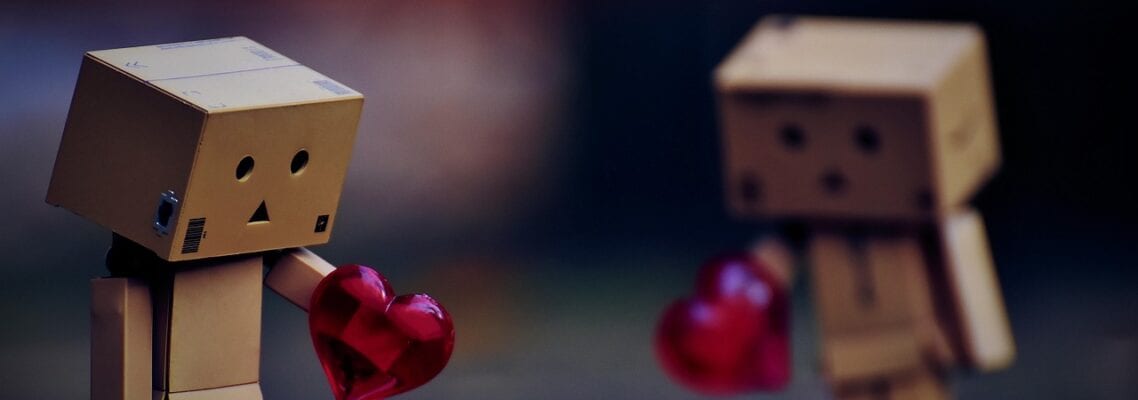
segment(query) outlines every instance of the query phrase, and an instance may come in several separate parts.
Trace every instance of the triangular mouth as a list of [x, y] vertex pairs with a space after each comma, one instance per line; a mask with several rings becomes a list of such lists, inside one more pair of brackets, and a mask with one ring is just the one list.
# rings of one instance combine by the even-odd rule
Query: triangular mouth
[[261, 223], [265, 223], [270, 222], [270, 220], [265, 201], [262, 201], [259, 206], [249, 219], [248, 224]]

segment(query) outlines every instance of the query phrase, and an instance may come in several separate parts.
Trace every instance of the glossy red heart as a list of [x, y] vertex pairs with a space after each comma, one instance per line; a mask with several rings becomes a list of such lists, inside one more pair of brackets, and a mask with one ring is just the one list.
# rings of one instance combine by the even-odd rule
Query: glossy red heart
[[709, 394], [724, 395], [760, 390], [775, 390], [786, 385], [790, 380], [789, 315], [787, 294], [762, 263], [748, 255], [741, 254], [716, 258], [701, 267], [694, 297], [677, 301], [667, 308], [657, 327], [655, 346], [657, 356], [665, 371], [675, 380], [695, 390]]
[[337, 400], [381, 399], [413, 389], [426, 383], [444, 369], [453, 350], [454, 330], [451, 317], [440, 304], [426, 294], [416, 294], [396, 296], [385, 278], [370, 268], [358, 265], [346, 265], [338, 268], [323, 279], [313, 293], [309, 313], [310, 330], [318, 357], [327, 376]]

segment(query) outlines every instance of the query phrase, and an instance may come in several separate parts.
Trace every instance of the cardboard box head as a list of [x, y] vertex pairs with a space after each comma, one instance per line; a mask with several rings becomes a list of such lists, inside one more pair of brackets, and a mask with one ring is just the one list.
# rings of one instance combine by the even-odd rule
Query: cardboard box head
[[326, 243], [329, 239], [363, 103], [363, 95], [245, 37], [220, 39], [89, 52], [84, 57], [46, 201], [70, 210], [154, 251], [158, 256], [171, 262]]
[[778, 16], [763, 20], [717, 69], [715, 79], [719, 97], [725, 162], [726, 197], [731, 210], [738, 216], [759, 216], [854, 219], [927, 220], [964, 205], [999, 167], [999, 150], [983, 34], [972, 25]]

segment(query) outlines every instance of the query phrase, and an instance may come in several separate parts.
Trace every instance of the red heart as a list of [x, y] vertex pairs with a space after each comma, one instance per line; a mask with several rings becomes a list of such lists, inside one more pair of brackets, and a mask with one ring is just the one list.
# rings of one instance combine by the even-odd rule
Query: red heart
[[710, 394], [732, 394], [756, 390], [771, 390], [783, 387], [790, 379], [788, 304], [786, 292], [758, 261], [746, 254], [716, 258], [701, 267], [694, 297], [677, 301], [666, 310], [659, 323], [656, 334], [656, 353], [666, 372], [675, 380], [695, 390]]
[[414, 294], [395, 297], [386, 279], [371, 268], [358, 265], [346, 265], [338, 268], [323, 279], [313, 293], [309, 313], [310, 330], [317, 353], [337, 400], [381, 399], [413, 389], [426, 383], [444, 369], [453, 350], [454, 332], [452, 319], [439, 303], [426, 294]]

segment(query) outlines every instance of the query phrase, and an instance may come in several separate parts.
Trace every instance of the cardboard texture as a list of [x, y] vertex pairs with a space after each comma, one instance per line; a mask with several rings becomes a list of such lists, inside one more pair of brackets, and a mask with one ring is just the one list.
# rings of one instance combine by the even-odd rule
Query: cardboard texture
[[938, 371], [962, 362], [984, 370], [1007, 366], [1014, 352], [980, 217], [959, 212], [999, 167], [1000, 159], [994, 108], [983, 33], [971, 24], [776, 16], [762, 20], [715, 71], [723, 138], [727, 205], [736, 216], [804, 218], [815, 234], [808, 247], [812, 284], [822, 338], [822, 362], [839, 398], [930, 399], [950, 397]]
[[953, 334], [950, 328], [955, 326], [949, 321], [943, 321], [945, 313], [938, 309], [934, 297], [943, 292], [935, 288], [929, 276], [931, 267], [925, 254], [919, 235], [914, 232], [906, 232], [905, 234], [887, 239], [883, 246], [891, 247], [896, 256], [895, 273], [904, 277], [906, 281], [908, 310], [912, 318], [912, 325], [923, 355], [927, 358], [927, 362], [935, 363], [938, 367], [948, 367], [956, 364], [958, 357], [953, 346]]
[[155, 312], [159, 323], [156, 330], [155, 390], [177, 392], [225, 387], [258, 382], [259, 372], [263, 262], [260, 255], [206, 260], [179, 267], [155, 284]]
[[779, 216], [930, 221], [966, 202], [999, 166], [999, 154], [983, 34], [973, 25], [817, 18], [770, 17], [761, 22], [716, 70], [715, 81], [719, 95], [725, 159], [725, 184], [729, 208], [738, 216]]
[[867, 382], [860, 382], [839, 388], [835, 394], [836, 398], [842, 400], [938, 400], [951, 398], [950, 392], [943, 378], [933, 371], [926, 369], [918, 369], [905, 374]]
[[220, 388], [184, 392], [172, 393], [167, 393], [159, 391], [154, 392], [153, 397], [154, 400], [262, 400], [263, 398], [259, 383], [253, 383]]
[[126, 278], [101, 278], [91, 280], [91, 400], [125, 400], [144, 399], [149, 396], [152, 389], [151, 373], [152, 341], [152, 318], [151, 297], [146, 283], [140, 279]]
[[923, 368], [923, 357], [915, 332], [908, 326], [882, 327], [876, 330], [832, 335], [825, 338], [822, 347], [822, 357], [823, 369], [828, 380], [834, 385], [878, 379], [884, 379], [892, 376], [903, 375], [908, 371]]
[[793, 285], [793, 281], [797, 271], [796, 260], [794, 252], [780, 239], [776, 236], [767, 236], [752, 245], [750, 251], [751, 255], [761, 261], [768, 268], [770, 273], [776, 278], [783, 287], [789, 290]]
[[[836, 232], [823, 231], [817, 234], [810, 247], [815, 304], [822, 333], [824, 362], [835, 379], [863, 379], [875, 373], [885, 373], [898, 366], [902, 357], [910, 361], [910, 367], [930, 362], [943, 367], [953, 365], [957, 358], [949, 336], [935, 307], [926, 263], [919, 238], [909, 232], [867, 235], [855, 237]], [[898, 355], [912, 350], [913, 354]]]
[[285, 250], [271, 267], [270, 271], [265, 278], [265, 285], [307, 312], [311, 303], [311, 297], [316, 287], [323, 278], [335, 270], [334, 266], [307, 249], [303, 248]]
[[246, 38], [239, 37], [91, 52], [84, 57], [46, 202], [64, 207], [156, 252], [164, 260], [180, 261], [326, 243], [333, 223], [363, 101], [363, 95]]
[[[785, 215], [844, 218], [895, 218], [918, 219], [928, 216], [931, 210], [922, 200], [930, 191], [925, 137], [919, 134], [923, 129], [920, 103], [910, 99], [831, 97], [824, 100], [788, 95], [779, 97], [759, 98], [741, 97], [723, 102], [722, 109], [725, 153], [727, 162], [726, 187], [731, 210], [738, 216]], [[871, 129], [879, 144], [874, 151], [861, 150], [857, 139], [858, 129]], [[788, 139], [786, 135], [800, 135], [798, 139]]]
[[984, 223], [979, 213], [974, 210], [967, 210], [944, 219], [941, 228], [942, 251], [945, 257], [945, 269], [949, 282], [950, 294], [955, 304], [966, 360], [973, 367], [983, 371], [1001, 369], [1011, 364], [1015, 357], [1015, 345], [989, 248]]
[[891, 391], [889, 399], [894, 400], [937, 400], [950, 399], [952, 396], [944, 378], [934, 372], [927, 369], [919, 369], [916, 373], [895, 381], [891, 384]]
[[868, 235], [857, 239], [838, 232], [818, 232], [813, 239], [809, 250], [812, 284], [818, 317], [824, 334], [855, 332], [893, 326], [914, 324], [919, 318], [933, 314], [926, 279], [918, 266], [914, 266], [910, 248], [919, 251], [915, 243], [900, 236]]

